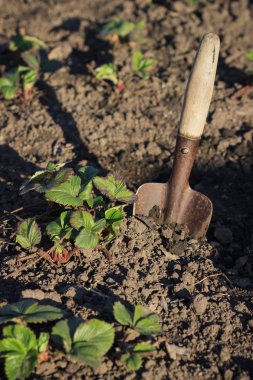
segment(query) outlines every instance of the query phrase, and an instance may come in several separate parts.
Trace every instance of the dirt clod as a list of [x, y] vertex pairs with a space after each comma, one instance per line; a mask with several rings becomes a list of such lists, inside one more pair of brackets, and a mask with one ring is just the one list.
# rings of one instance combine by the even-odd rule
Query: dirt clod
[[206, 297], [200, 294], [195, 297], [193, 303], [194, 308], [197, 315], [203, 315], [201, 314], [205, 313], [208, 303], [208, 301]]

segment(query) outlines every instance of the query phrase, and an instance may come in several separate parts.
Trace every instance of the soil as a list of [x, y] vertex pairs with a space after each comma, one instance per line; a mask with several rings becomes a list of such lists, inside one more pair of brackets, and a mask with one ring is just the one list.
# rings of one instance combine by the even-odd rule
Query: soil
[[[125, 177], [129, 187], [136, 190], [141, 183], [150, 181], [165, 182], [170, 174], [176, 133], [185, 86], [201, 35], [209, 31], [215, 31], [221, 37], [221, 49], [214, 95], [196, 163], [191, 178], [193, 188], [207, 195], [213, 202], [215, 212], [205, 241], [197, 241], [188, 236], [185, 230], [170, 226], [157, 226], [130, 216], [131, 210], [118, 238], [111, 246], [109, 262], [100, 252], [74, 259], [62, 267], [52, 268], [48, 263], [38, 264], [12, 278], [1, 279], [0, 296], [1, 304], [31, 297], [44, 301], [49, 300], [86, 319], [95, 315], [112, 322], [112, 303], [119, 299], [131, 308], [137, 304], [146, 305], [160, 315], [165, 339], [158, 346], [158, 355], [144, 360], [144, 366], [136, 373], [126, 371], [120, 364], [114, 349], [110, 352], [96, 371], [66, 359], [42, 364], [35, 378], [48, 379], [205, 379], [244, 380], [253, 378], [253, 353], [252, 342], [253, 320], [253, 120], [252, 91], [240, 97], [233, 96], [244, 86], [253, 84], [252, 63], [245, 58], [245, 53], [252, 48], [253, 1], [200, 1], [195, 6], [183, 1], [138, 0], [134, 1], [104, 0], [83, 1], [1, 0], [0, 33], [10, 37], [18, 26], [24, 26], [29, 34], [33, 34], [47, 42], [50, 59], [57, 60], [61, 68], [40, 80], [31, 101], [19, 100], [0, 103], [1, 143], [0, 147], [1, 209], [1, 273], [3, 277], [20, 266], [20, 250], [15, 243], [16, 220], [7, 213], [22, 207], [40, 206], [37, 194], [19, 195], [19, 188], [24, 179], [48, 162], [88, 162], [106, 171], [118, 171]], [[131, 54], [135, 47], [125, 43], [113, 44], [100, 40], [97, 36], [100, 25], [116, 17], [146, 21], [147, 31], [145, 42], [141, 47], [146, 56], [157, 59], [157, 66], [149, 80], [139, 79], [131, 73]], [[109, 83], [98, 82], [91, 71], [102, 63], [112, 61], [118, 66], [120, 77], [126, 85], [124, 91], [118, 94]], [[25, 211], [15, 214], [25, 218]]]

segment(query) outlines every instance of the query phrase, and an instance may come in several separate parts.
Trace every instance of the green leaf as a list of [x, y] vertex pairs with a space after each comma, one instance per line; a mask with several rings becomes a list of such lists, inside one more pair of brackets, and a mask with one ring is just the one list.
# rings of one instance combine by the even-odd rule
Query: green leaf
[[71, 226], [78, 230], [83, 227], [90, 228], [91, 230], [94, 225], [94, 221], [92, 216], [89, 212], [79, 210], [81, 211], [76, 211], [71, 214], [70, 221]]
[[134, 71], [138, 71], [140, 66], [140, 63], [143, 58], [143, 54], [139, 51], [135, 51], [137, 52], [134, 52], [132, 59], [132, 68]]
[[105, 205], [104, 204], [104, 200], [102, 196], [97, 196], [94, 198], [90, 198], [86, 200], [87, 203], [89, 207], [93, 209], [94, 208], [101, 206]]
[[3, 336], [6, 338], [11, 338], [16, 339], [21, 343], [23, 344], [26, 349], [26, 350], [35, 349], [37, 344], [36, 340], [36, 336], [35, 335], [29, 328], [18, 325], [10, 325], [3, 328]]
[[81, 186], [81, 178], [77, 176], [73, 176], [70, 180], [69, 182], [65, 182], [59, 185], [54, 187], [50, 190], [46, 192], [46, 199], [66, 206], [72, 206], [76, 207], [80, 206], [84, 203], [83, 202], [78, 196]]
[[80, 193], [79, 194], [79, 198], [83, 200], [87, 200], [86, 201], [91, 197], [92, 190], [93, 188], [93, 184], [91, 180], [87, 185], [82, 185], [82, 188]]
[[100, 361], [100, 356], [97, 356], [97, 350], [95, 345], [91, 343], [81, 341], [79, 342], [73, 343], [72, 349], [71, 352], [71, 356], [79, 361], [84, 362], [93, 367], [95, 367], [99, 365], [101, 360]]
[[41, 352], [46, 352], [48, 348], [49, 338], [50, 338], [50, 334], [45, 332], [41, 332], [43, 333], [40, 333], [37, 343], [38, 350], [41, 354]]
[[16, 352], [25, 354], [26, 350], [24, 344], [16, 339], [17, 338], [6, 338], [1, 340], [0, 341], [0, 357], [4, 357], [8, 355]]
[[143, 30], [146, 26], [146, 24], [144, 20], [141, 20], [136, 23], [136, 28], [140, 30]]
[[38, 50], [40, 48], [46, 48], [46, 44], [41, 40], [33, 36], [17, 34], [17, 35], [12, 38], [12, 42], [10, 43], [9, 48], [12, 52], [17, 50], [21, 52], [34, 49], [34, 50]]
[[97, 79], [108, 80], [112, 82], [115, 86], [118, 83], [117, 72], [115, 65], [113, 63], [110, 63], [102, 65], [96, 69], [96, 77]]
[[106, 225], [106, 220], [104, 219], [99, 220], [95, 223], [92, 216], [88, 211], [77, 211], [72, 213], [70, 220], [71, 225], [77, 230], [82, 229], [77, 236], [75, 240], [75, 245], [80, 248], [95, 248], [100, 240], [98, 233], [104, 229]]
[[18, 89], [19, 77], [19, 67], [16, 67], [6, 72], [4, 76], [0, 79], [0, 93], [2, 93], [6, 101], [14, 98]]
[[140, 77], [144, 79], [148, 79], [149, 77], [149, 72], [152, 70], [156, 63], [156, 61], [152, 59], [148, 59], [144, 58], [143, 54], [139, 51], [135, 51], [132, 58], [132, 68], [135, 73]]
[[137, 370], [141, 367], [142, 363], [142, 361], [141, 357], [138, 353], [130, 352], [132, 353], [127, 353], [121, 356], [121, 360], [129, 370]]
[[106, 224], [111, 228], [111, 233], [115, 236], [116, 236], [119, 228], [125, 216], [123, 209], [124, 209], [124, 205], [120, 205], [122, 206], [117, 206], [109, 209], [105, 211]]
[[85, 167], [81, 167], [78, 171], [79, 175], [80, 174], [82, 181], [82, 183], [87, 184], [98, 174], [99, 170], [91, 166], [87, 166]]
[[96, 187], [101, 193], [105, 195], [110, 199], [114, 201], [119, 201], [127, 203], [132, 203], [136, 200], [136, 196], [132, 191], [128, 190], [124, 181], [121, 177], [112, 175], [108, 175], [108, 176], [104, 178], [102, 177], [98, 177], [98, 176], [93, 179], [93, 182]]
[[92, 230], [96, 232], [100, 232], [105, 228], [107, 224], [105, 219], [101, 219], [97, 221], [96, 221], [93, 227], [92, 226]]
[[94, 319], [84, 323], [72, 318], [73, 319], [58, 322], [52, 330], [52, 339], [56, 344], [64, 347], [66, 352], [77, 360], [84, 362], [92, 366], [96, 366], [99, 364], [101, 356], [105, 354], [112, 346], [114, 339], [114, 330], [112, 326], [106, 322]]
[[24, 90], [27, 91], [31, 90], [34, 86], [38, 78], [38, 72], [36, 70], [30, 69], [23, 77], [23, 82]]
[[59, 322], [53, 327], [51, 337], [55, 344], [60, 347], [61, 346], [62, 346], [68, 354], [71, 351], [72, 343], [70, 324], [73, 323], [73, 319], [68, 319], [70, 320], [64, 320]]
[[142, 342], [138, 344], [130, 351], [130, 352], [123, 355], [122, 354], [121, 360], [126, 366], [129, 370], [137, 370], [141, 367], [142, 363], [142, 356], [148, 355], [148, 354], [156, 352], [155, 348], [150, 344], [146, 342]]
[[149, 354], [147, 353], [152, 353], [156, 352], [156, 349], [150, 344], [146, 342], [141, 342], [136, 345], [135, 346], [133, 351], [143, 356], [144, 355]]
[[78, 174], [79, 174], [82, 180], [82, 189], [79, 195], [79, 197], [83, 200], [87, 200], [92, 197], [91, 196], [93, 187], [92, 179], [96, 176], [99, 171], [99, 170], [91, 166], [85, 166], [87, 167], [82, 167], [78, 170]]
[[75, 241], [75, 246], [79, 248], [83, 248], [90, 249], [95, 248], [98, 244], [100, 239], [97, 233], [90, 228], [83, 228], [79, 233], [76, 238]]
[[19, 302], [7, 305], [0, 309], [0, 323], [4, 323], [10, 321], [18, 319], [18, 320], [22, 320], [28, 323], [39, 323], [56, 320], [62, 318], [65, 314], [65, 312], [58, 308], [53, 306], [47, 305], [39, 305], [38, 302], [31, 300], [24, 300]]
[[103, 26], [100, 32], [100, 36], [105, 37], [111, 34], [116, 34], [120, 37], [125, 37], [131, 33], [136, 27], [136, 24], [132, 22], [126, 21], [127, 20], [115, 19], [117, 20], [108, 23]]
[[37, 343], [35, 334], [28, 328], [17, 325], [12, 325], [4, 328], [3, 331], [3, 335], [7, 338], [0, 341], [0, 356], [5, 357], [5, 371], [7, 378], [11, 380], [20, 379], [24, 379], [28, 377], [32, 372], [35, 368], [37, 364], [38, 353], [36, 347], [37, 347]]
[[7, 77], [4, 77], [0, 78], [0, 94], [1, 92], [5, 99], [5, 100], [9, 100], [14, 98], [17, 90], [17, 85], [15, 80], [14, 83], [11, 79], [6, 76]]
[[79, 342], [83, 342], [88, 343], [96, 347], [96, 356], [101, 356], [105, 354], [111, 347], [114, 341], [114, 335], [115, 335], [113, 326], [107, 322], [101, 321], [97, 319], [93, 319], [85, 323], [81, 323], [77, 328], [74, 335], [73, 340], [74, 343]]
[[161, 328], [159, 323], [159, 319], [158, 315], [140, 305], [137, 305], [134, 311], [133, 324], [136, 331], [143, 335], [149, 335], [161, 332]]
[[22, 247], [26, 249], [36, 245], [40, 243], [41, 239], [41, 232], [37, 224], [34, 219], [30, 218], [28, 218], [20, 223], [18, 226], [16, 240]]
[[247, 59], [251, 60], [252, 62], [253, 60], [253, 49], [251, 50], [245, 55]]
[[18, 353], [10, 355], [5, 359], [5, 372], [8, 379], [9, 380], [24, 379], [28, 378], [35, 369], [37, 365], [38, 355], [37, 351], [35, 350], [30, 350], [24, 355], [18, 354]]
[[116, 33], [121, 37], [125, 37], [131, 33], [135, 28], [135, 23], [122, 20], [121, 23], [118, 23], [118, 28], [117, 26]]
[[124, 305], [119, 302], [115, 302], [113, 306], [113, 311], [114, 317], [117, 321], [119, 323], [122, 325], [127, 326], [132, 326], [133, 324], [133, 315]]
[[28, 180], [21, 186], [20, 191], [21, 194], [24, 194], [31, 190], [37, 191], [41, 193], [51, 189], [51, 188], [67, 181], [72, 177], [73, 171], [71, 168], [67, 168], [61, 169], [64, 164], [57, 164], [49, 163], [45, 170], [38, 171]]
[[48, 234], [54, 242], [55, 242], [61, 239], [65, 236], [65, 239], [69, 239], [71, 235], [72, 229], [70, 225], [70, 212], [68, 211], [64, 211], [60, 214], [60, 218], [48, 224], [46, 228]]

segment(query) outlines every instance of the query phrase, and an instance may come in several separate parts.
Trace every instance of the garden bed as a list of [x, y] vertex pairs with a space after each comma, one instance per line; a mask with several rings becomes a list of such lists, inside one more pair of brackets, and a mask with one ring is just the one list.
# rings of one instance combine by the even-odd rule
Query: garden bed
[[[60, 62], [62, 67], [38, 83], [32, 100], [25, 102], [21, 99], [0, 103], [1, 143], [0, 147], [1, 205], [1, 277], [5, 276], [20, 266], [20, 250], [15, 243], [16, 218], [8, 212], [26, 207], [15, 214], [24, 218], [29, 207], [38, 205], [39, 196], [31, 192], [23, 196], [18, 195], [23, 180], [50, 161], [58, 163], [70, 161], [89, 163], [107, 172], [117, 171], [123, 175], [132, 190], [136, 190], [141, 183], [149, 181], [166, 181], [169, 176], [183, 94], [200, 36], [205, 32], [214, 31], [221, 37], [221, 51], [214, 95], [207, 123], [191, 181], [194, 188], [209, 196], [214, 205], [214, 215], [205, 241], [199, 242], [187, 236], [186, 231], [168, 226], [156, 226], [148, 221], [131, 217], [131, 206], [118, 238], [112, 244], [109, 260], [99, 250], [73, 259], [59, 268], [51, 267], [47, 262], [34, 266], [14, 277], [0, 280], [1, 305], [32, 297], [42, 301], [48, 300], [85, 319], [95, 316], [113, 323], [112, 308], [114, 301], [120, 301], [130, 308], [141, 303], [160, 315], [163, 331], [156, 355], [145, 360], [142, 368], [136, 373], [127, 370], [121, 365], [116, 352], [113, 348], [96, 370], [82, 364], [76, 364], [65, 357], [55, 362], [45, 362], [40, 367], [38, 377], [45, 378], [143, 379], [250, 379], [253, 375], [253, 356], [252, 343], [253, 317], [252, 312], [253, 288], [253, 122], [252, 93], [235, 99], [234, 95], [241, 87], [252, 83], [252, 63], [245, 58], [246, 52], [252, 49], [252, 3], [247, 1], [201, 1], [194, 6], [182, 1], [125, 1], [52, 1], [50, 6], [41, 0], [25, 3], [11, 0], [3, 6], [0, 33], [11, 36], [18, 24], [27, 27], [27, 31], [48, 43], [50, 57]], [[122, 43], [114, 45], [97, 38], [100, 25], [116, 17], [132, 20], [145, 20], [147, 27], [146, 41], [141, 48], [146, 56], [157, 60], [157, 65], [149, 80], [143, 80], [133, 75], [130, 68], [133, 46]], [[124, 91], [118, 94], [108, 82], [99, 82], [89, 69], [113, 61], [119, 68], [119, 74], [125, 85]]]

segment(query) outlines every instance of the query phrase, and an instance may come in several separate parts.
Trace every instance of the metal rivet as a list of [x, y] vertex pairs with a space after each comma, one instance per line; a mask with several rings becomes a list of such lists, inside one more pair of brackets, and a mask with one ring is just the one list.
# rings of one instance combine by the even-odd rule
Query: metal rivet
[[181, 149], [181, 153], [185, 154], [189, 153], [189, 148], [186, 147]]

